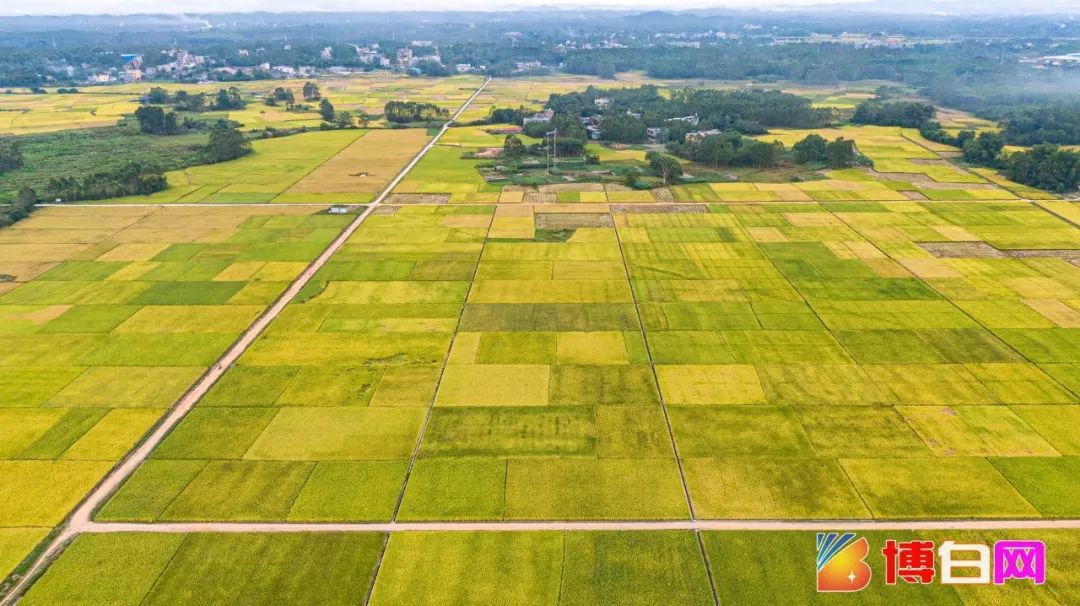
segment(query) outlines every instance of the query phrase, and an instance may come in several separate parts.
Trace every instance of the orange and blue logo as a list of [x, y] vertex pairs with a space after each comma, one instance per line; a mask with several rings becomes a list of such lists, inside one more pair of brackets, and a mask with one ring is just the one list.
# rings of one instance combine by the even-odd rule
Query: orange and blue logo
[[870, 567], [864, 561], [869, 551], [869, 546], [866, 538], [857, 537], [854, 533], [817, 533], [817, 558], [816, 563], [817, 591], [822, 592], [853, 592], [861, 590], [869, 584], [872, 574]]

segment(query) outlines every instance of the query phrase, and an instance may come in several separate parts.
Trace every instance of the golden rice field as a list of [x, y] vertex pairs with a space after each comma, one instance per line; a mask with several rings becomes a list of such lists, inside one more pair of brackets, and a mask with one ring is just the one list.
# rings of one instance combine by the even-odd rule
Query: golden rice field
[[113, 91], [95, 91], [76, 94], [49, 94], [41, 95], [22, 92], [7, 94], [0, 93], [0, 135], [20, 135], [78, 128], [112, 126], [124, 115], [133, 113], [139, 105], [137, 96]]
[[[244, 130], [259, 130], [269, 127], [281, 128], [318, 127], [321, 121], [316, 101], [308, 111], [286, 111], [283, 106], [269, 107], [262, 102], [265, 96], [279, 86], [292, 90], [298, 102], [303, 103], [302, 88], [306, 80], [283, 80], [196, 84], [192, 83], [148, 82], [80, 87], [76, 94], [59, 94], [48, 88], [48, 94], [31, 94], [28, 89], [12, 89], [10, 94], [0, 93], [0, 135], [19, 135], [77, 128], [112, 126], [124, 116], [132, 114], [139, 105], [139, 98], [153, 87], [163, 88], [172, 93], [181, 90], [212, 95], [220, 89], [235, 86], [249, 103], [244, 109], [225, 112], [210, 111], [202, 114], [206, 119], [223, 118], [241, 123]], [[338, 111], [363, 112], [377, 117], [372, 126], [386, 125], [377, 119], [389, 100], [409, 100], [431, 102], [448, 109], [458, 108], [481, 83], [480, 76], [464, 75], [441, 78], [412, 77], [384, 71], [338, 78], [313, 78], [320, 86], [323, 96], [330, 99]]]
[[424, 129], [354, 130], [315, 131], [284, 137], [253, 141], [253, 152], [237, 160], [218, 164], [196, 166], [166, 173], [169, 188], [151, 195], [125, 197], [112, 202], [148, 204], [189, 203], [210, 203], [325, 202], [362, 203], [372, 200], [389, 180], [398, 173], [429, 139]]

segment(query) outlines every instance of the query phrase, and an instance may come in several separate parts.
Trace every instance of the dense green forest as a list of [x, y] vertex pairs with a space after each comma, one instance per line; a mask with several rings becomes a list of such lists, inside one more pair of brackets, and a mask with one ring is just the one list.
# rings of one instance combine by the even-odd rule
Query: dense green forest
[[851, 121], [858, 124], [870, 124], [886, 126], [897, 126], [909, 128], [919, 128], [928, 121], [935, 117], [936, 110], [932, 105], [920, 102], [888, 101], [871, 100], [861, 103], [857, 106]]
[[724, 91], [701, 89], [672, 90], [670, 97], [663, 97], [655, 85], [644, 85], [638, 88], [620, 88], [604, 89], [592, 86], [581, 92], [551, 95], [545, 107], [557, 113], [579, 116], [641, 114], [639, 120], [648, 127], [673, 127], [671, 120], [696, 116], [697, 124], [686, 123], [692, 130], [713, 128], [738, 130], [750, 134], [760, 134], [770, 127], [793, 128], [813, 128], [827, 125], [834, 117], [831, 109], [814, 108], [809, 100], [803, 97], [774, 90]]

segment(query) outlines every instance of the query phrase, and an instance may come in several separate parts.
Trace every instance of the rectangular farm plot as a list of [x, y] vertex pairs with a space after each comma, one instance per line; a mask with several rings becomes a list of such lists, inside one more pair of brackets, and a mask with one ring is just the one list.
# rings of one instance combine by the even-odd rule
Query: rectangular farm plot
[[[684, 604], [712, 604], [708, 579], [698, 545], [692, 533], [680, 532], [546, 533], [426, 533], [398, 534], [391, 537], [370, 602], [382, 606], [419, 603], [448, 604], [465, 602], [523, 604], [553, 603], [590, 604], [600, 603], [649, 604], [664, 602]], [[435, 577], [422, 571], [437, 570]]]
[[[70, 603], [73, 595], [86, 606], [112, 604], [170, 604], [200, 601], [220, 603], [281, 600], [300, 603], [353, 604], [365, 599], [384, 536], [377, 534], [132, 534], [82, 535], [23, 600], [30, 604], [46, 605]], [[99, 573], [87, 578], [86, 567], [92, 567]]]
[[904, 519], [925, 517], [942, 518], [971, 518], [1036, 517], [1040, 514], [985, 458], [924, 459], [881, 459], [842, 459], [841, 464], [876, 518]]
[[254, 141], [252, 153], [237, 160], [213, 165], [197, 166], [167, 173], [169, 188], [161, 192], [147, 196], [125, 198], [124, 202], [166, 203], [175, 202], [189, 203], [212, 202], [228, 203], [271, 202], [349, 146], [367, 132], [362, 130], [341, 130], [303, 133], [291, 136]]
[[384, 185], [402, 169], [409, 160], [417, 154], [429, 138], [426, 131], [419, 129], [369, 131], [298, 181], [276, 198], [275, 202], [312, 202], [324, 200], [338, 202], [367, 202], [374, 198]]

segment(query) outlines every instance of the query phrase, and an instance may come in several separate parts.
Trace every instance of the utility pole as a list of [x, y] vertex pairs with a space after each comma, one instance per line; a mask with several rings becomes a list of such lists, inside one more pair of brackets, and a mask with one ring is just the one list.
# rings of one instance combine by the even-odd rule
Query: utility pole
[[551, 137], [550, 154], [550, 162], [547, 163], [547, 172], [550, 174], [552, 167], [556, 167], [557, 161], [557, 128], [545, 133], [545, 139], [549, 136]]

